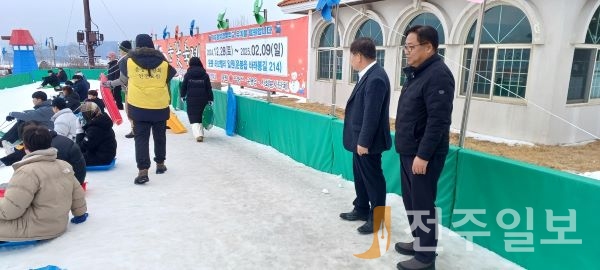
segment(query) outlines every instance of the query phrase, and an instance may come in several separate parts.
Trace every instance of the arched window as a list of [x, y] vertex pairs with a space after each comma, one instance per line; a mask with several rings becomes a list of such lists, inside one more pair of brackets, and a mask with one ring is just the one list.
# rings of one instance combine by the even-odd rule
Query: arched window
[[[355, 39], [363, 37], [367, 37], [372, 39], [375, 43], [377, 51], [376, 52], [376, 60], [379, 65], [384, 66], [385, 55], [385, 51], [382, 46], [383, 46], [383, 34], [380, 26], [375, 20], [369, 19], [362, 24], [359, 28], [356, 34]], [[358, 81], [358, 72], [353, 70], [352, 69], [351, 78], [351, 82], [354, 83]]]
[[[422, 13], [414, 18], [407, 26], [402, 33], [403, 34], [412, 27], [416, 25], [427, 25], [431, 26], [437, 30], [438, 34], [438, 39], [439, 43], [438, 50], [438, 54], [445, 56], [445, 34], [441, 22], [434, 14], [430, 13]], [[401, 61], [403, 67], [407, 66], [407, 58], [403, 51], [402, 46], [398, 46], [400, 51], [399, 55], [403, 55]], [[402, 72], [402, 68], [399, 69], [400, 75], [399, 85], [400, 87], [406, 82], [406, 75]], [[406, 37], [404, 35], [402, 38], [401, 44], [405, 44]]]
[[328, 24], [324, 30], [320, 38], [317, 60], [318, 65], [317, 69], [318, 71], [317, 78], [323, 80], [328, 80], [333, 78], [333, 51], [335, 50], [337, 56], [336, 63], [337, 66], [336, 71], [336, 79], [341, 81], [342, 75], [342, 60], [343, 53], [342, 49], [339, 45], [340, 41], [339, 33], [334, 44], [334, 24]]
[[[520, 9], [512, 6], [501, 5], [493, 7], [485, 12], [481, 37], [481, 43], [477, 62], [476, 71], [480, 76], [475, 76], [473, 91], [474, 96], [492, 99], [496, 97], [503, 97], [512, 98], [525, 97], [531, 49], [532, 35], [531, 26], [527, 17]], [[471, 66], [472, 45], [474, 41], [476, 24], [474, 22], [468, 34], [465, 47], [463, 65], [467, 68]], [[463, 86], [460, 94], [465, 94], [467, 88], [468, 70], [463, 69]]]
[[595, 12], [589, 24], [584, 44], [576, 46], [574, 53], [567, 99], [567, 104], [577, 103], [600, 102], [600, 13], [600, 6]]

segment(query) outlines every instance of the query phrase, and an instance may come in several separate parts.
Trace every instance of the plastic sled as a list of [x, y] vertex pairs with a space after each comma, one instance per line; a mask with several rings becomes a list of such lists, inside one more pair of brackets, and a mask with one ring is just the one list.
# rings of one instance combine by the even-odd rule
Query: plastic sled
[[237, 111], [236, 97], [230, 85], [227, 92], [227, 106], [226, 113], [227, 111], [226, 118], [226, 125], [225, 131], [226, 129], [226, 135], [231, 136], [233, 136], [235, 131], [236, 121], [236, 109]]
[[167, 121], [167, 125], [170, 129], [173, 132], [177, 134], [184, 133], [188, 132], [187, 131], [187, 130], [183, 124], [181, 122], [173, 111], [170, 111], [170, 117]]
[[4, 242], [0, 242], [0, 248], [9, 247], [13, 247], [22, 246], [31, 245], [35, 244], [39, 242], [39, 240], [33, 240], [29, 241], [22, 241], [14, 242], [10, 241]]
[[202, 127], [203, 125], [204, 129], [209, 130], [213, 127], [214, 117], [214, 113], [213, 106], [209, 104], [207, 104], [203, 112], [202, 119]]
[[[49, 265], [44, 267], [33, 269], [31, 270], [63, 270], [62, 268], [52, 265]], [[63, 269], [65, 270], [67, 269]]]
[[118, 125], [122, 124], [123, 120], [121, 115], [118, 109], [110, 88], [102, 86], [103, 83], [107, 81], [106, 75], [102, 74], [100, 76], [100, 85], [101, 95], [106, 108], [110, 117], [116, 125]]
[[116, 161], [116, 158], [112, 160], [112, 162], [106, 165], [100, 165], [90, 166], [86, 166], [86, 171], [103, 171], [112, 169], [115, 165]]

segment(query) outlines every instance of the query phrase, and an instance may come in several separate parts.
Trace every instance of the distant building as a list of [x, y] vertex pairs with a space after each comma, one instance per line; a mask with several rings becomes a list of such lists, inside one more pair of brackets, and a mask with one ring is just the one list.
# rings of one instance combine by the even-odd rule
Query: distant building
[[9, 44], [12, 48], [14, 53], [13, 66], [13, 74], [27, 73], [33, 71], [38, 70], [38, 66], [34, 52], [34, 48], [35, 42], [28, 30], [21, 29], [12, 30], [12, 35], [11, 33]]
[[[480, 54], [481, 63], [476, 71], [489, 80], [475, 78], [468, 129], [477, 133], [544, 144], [564, 144], [591, 140], [600, 135], [600, 53], [600, 1], [594, 0], [489, 0], [485, 15]], [[459, 129], [462, 117], [468, 71], [460, 66], [470, 67], [474, 31], [479, 5], [463, 0], [381, 0], [364, 1], [342, 0], [339, 12], [340, 22], [338, 28], [340, 48], [335, 53], [339, 60], [335, 72], [338, 80], [336, 105], [344, 107], [358, 76], [351, 69], [349, 61], [349, 46], [355, 38], [365, 36], [373, 38], [377, 45], [377, 60], [387, 71], [393, 85], [390, 116], [394, 118], [400, 91], [405, 80], [401, 69], [406, 63], [401, 46], [405, 30], [412, 25], [425, 24], [434, 26], [440, 34], [440, 53], [455, 75], [456, 89], [452, 127]], [[332, 56], [334, 26], [322, 19], [320, 12], [313, 12], [318, 1], [302, 0], [285, 0], [278, 4], [285, 13], [305, 14], [309, 15], [309, 78], [310, 100], [331, 103], [331, 79], [333, 75]], [[559, 117], [595, 135], [590, 135], [562, 121]], [[528, 102], [517, 96], [525, 97]]]

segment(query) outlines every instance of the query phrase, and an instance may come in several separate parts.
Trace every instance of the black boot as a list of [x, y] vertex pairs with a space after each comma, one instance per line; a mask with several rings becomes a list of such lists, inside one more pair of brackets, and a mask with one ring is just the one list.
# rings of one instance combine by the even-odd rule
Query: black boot
[[142, 169], [144, 170], [139, 170], [138, 176], [135, 178], [134, 183], [139, 185], [147, 183], [149, 180], [148, 173], [148, 169]]
[[126, 138], [134, 138], [135, 136], [133, 130], [131, 132], [125, 135]]
[[165, 162], [159, 163], [157, 161], [156, 167], [157, 165], [156, 170], [156, 174], [162, 174], [167, 171], [167, 168], [165, 164], [163, 163]]

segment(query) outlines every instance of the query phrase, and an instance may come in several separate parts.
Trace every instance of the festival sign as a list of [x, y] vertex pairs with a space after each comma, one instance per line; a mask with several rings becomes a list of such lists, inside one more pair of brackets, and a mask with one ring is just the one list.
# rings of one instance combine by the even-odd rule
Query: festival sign
[[192, 37], [180, 37], [157, 41], [158, 49], [164, 53], [167, 60], [183, 74], [187, 68], [187, 63], [192, 56], [199, 56], [212, 81], [218, 81], [268, 91], [274, 91], [306, 97], [307, 93], [306, 85], [307, 75], [308, 45], [308, 17], [303, 17], [298, 19], [269, 22], [262, 25], [253, 25], [200, 34]]

